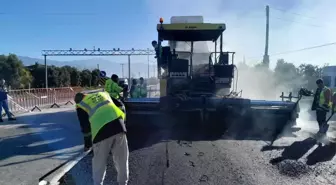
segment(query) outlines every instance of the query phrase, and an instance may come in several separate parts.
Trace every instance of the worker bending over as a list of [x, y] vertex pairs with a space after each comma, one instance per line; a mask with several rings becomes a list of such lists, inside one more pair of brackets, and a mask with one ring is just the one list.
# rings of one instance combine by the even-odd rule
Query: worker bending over
[[125, 113], [118, 106], [118, 101], [114, 102], [107, 92], [100, 92], [91, 94], [76, 93], [75, 98], [77, 115], [80, 123], [81, 129], [84, 135], [84, 146], [86, 151], [92, 146], [93, 150], [92, 169], [93, 179], [94, 185], [102, 185], [105, 177], [108, 157], [110, 152], [112, 153], [115, 166], [118, 174], [117, 179], [119, 185], [127, 185], [129, 175], [128, 160], [129, 156], [128, 143], [126, 136], [126, 129], [124, 121], [125, 117]]
[[316, 83], [318, 87], [315, 93], [314, 100], [312, 106], [312, 110], [315, 110], [316, 112], [316, 117], [319, 127], [319, 134], [324, 134], [326, 133], [328, 129], [328, 125], [326, 123], [326, 116], [329, 111], [331, 103], [331, 90], [327, 87], [325, 86], [323, 81], [322, 79], [318, 79], [316, 82]]
[[139, 83], [140, 97], [142, 98], [146, 98], [147, 96], [147, 86], [145, 82], [144, 84], [144, 79], [145, 78], [141, 77], [140, 76]]

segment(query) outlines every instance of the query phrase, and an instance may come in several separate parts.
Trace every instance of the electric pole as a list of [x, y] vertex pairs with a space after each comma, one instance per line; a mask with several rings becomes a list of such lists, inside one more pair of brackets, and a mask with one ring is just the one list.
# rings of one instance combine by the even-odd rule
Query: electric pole
[[122, 68], [122, 78], [124, 78], [124, 64], [120, 64]]
[[[149, 71], [150, 70], [149, 67], [150, 69], [149, 60], [149, 55], [147, 55], [148, 69], [147, 74], [148, 72], [148, 80], [150, 78]], [[149, 48], [146, 49], [149, 51]]]
[[269, 67], [269, 57], [268, 53], [269, 41], [269, 7], [267, 4], [266, 9], [266, 31], [265, 46], [265, 50], [263, 60], [264, 67], [265, 65], [268, 69]]

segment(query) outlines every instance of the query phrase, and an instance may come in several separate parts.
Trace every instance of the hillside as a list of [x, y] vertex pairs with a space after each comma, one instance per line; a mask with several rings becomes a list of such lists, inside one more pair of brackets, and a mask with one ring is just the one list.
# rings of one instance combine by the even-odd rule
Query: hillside
[[[112, 73], [115, 73], [122, 77], [122, 68], [120, 64], [120, 63], [110, 61], [105, 59], [99, 58], [94, 58], [92, 59], [79, 60], [69, 61], [65, 61], [47, 60], [48, 65], [54, 65], [59, 67], [67, 65], [75, 67], [81, 69], [92, 69], [97, 68], [97, 64], [99, 64], [99, 68], [106, 71], [109, 77]], [[148, 67], [147, 63], [141, 63], [137, 62], [136, 64], [135, 62], [131, 64], [131, 76], [135, 77], [139, 77], [139, 72], [141, 76], [147, 77]], [[37, 62], [41, 64], [44, 64], [44, 60], [41, 58], [34, 58], [23, 56], [18, 56], [25, 66], [33, 65]], [[154, 65], [150, 65], [149, 72], [151, 77], [153, 76], [154, 72], [156, 69]], [[128, 76], [128, 67], [125, 63], [124, 68], [124, 76]]]

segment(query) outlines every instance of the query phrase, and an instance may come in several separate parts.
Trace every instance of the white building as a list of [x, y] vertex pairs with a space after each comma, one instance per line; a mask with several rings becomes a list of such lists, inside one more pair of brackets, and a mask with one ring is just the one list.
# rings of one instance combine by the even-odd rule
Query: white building
[[334, 93], [336, 90], [336, 66], [327, 66], [322, 69], [322, 77], [326, 86], [332, 89], [333, 89]]

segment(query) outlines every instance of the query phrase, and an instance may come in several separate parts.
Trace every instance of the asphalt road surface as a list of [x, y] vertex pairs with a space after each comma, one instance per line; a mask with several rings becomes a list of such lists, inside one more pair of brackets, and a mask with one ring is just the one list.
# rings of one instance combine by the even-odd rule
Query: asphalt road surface
[[[171, 130], [151, 131], [138, 129], [132, 130], [128, 134], [130, 150], [130, 159], [129, 163], [130, 169], [130, 185], [194, 185], [198, 184], [217, 185], [231, 185], [240, 184], [255, 185], [264, 184], [271, 185], [275, 184], [284, 185], [296, 185], [300, 184], [305, 185], [309, 184], [313, 185], [322, 184], [336, 184], [336, 169], [334, 156], [336, 152], [336, 144], [332, 142], [318, 145], [315, 140], [311, 138], [317, 130], [315, 121], [305, 121], [298, 124], [303, 128], [294, 128], [288, 129], [280, 139], [275, 142], [273, 147], [265, 147], [266, 143], [264, 138], [260, 137], [259, 139], [248, 137], [238, 140], [234, 136], [238, 128], [231, 128], [219, 138], [208, 137], [202, 131], [190, 130]], [[92, 184], [91, 175], [91, 156], [89, 156], [76, 165], [66, 176], [62, 184]], [[116, 184], [116, 172], [113, 166], [112, 158], [110, 157], [105, 184], [109, 185]], [[331, 122], [331, 127], [328, 135], [332, 136], [336, 135], [334, 126], [335, 122]]]
[[[234, 137], [240, 128], [233, 127], [219, 137], [210, 137], [203, 132], [198, 130], [171, 129], [163, 130], [147, 130], [138, 128], [129, 130], [128, 136], [130, 149], [130, 185], [176, 185], [199, 184], [214, 185], [249, 184], [253, 185], [262, 184], [293, 184], [297, 185], [304, 184], [336, 184], [336, 169], [334, 156], [336, 152], [336, 146], [333, 142], [326, 145], [318, 146], [314, 140], [310, 138], [317, 130], [315, 121], [305, 121], [298, 124], [301, 128], [288, 130], [283, 137], [275, 142], [273, 147], [264, 147], [266, 138], [247, 137], [238, 139]], [[55, 113], [50, 111], [44, 114], [26, 115], [21, 116], [17, 122], [11, 123], [6, 122], [0, 125], [0, 185], [18, 184], [26, 185], [37, 184], [37, 179], [61, 163], [82, 151], [82, 138], [75, 112], [68, 108], [61, 108], [62, 112]], [[81, 161], [65, 176], [63, 184], [72, 184], [81, 185], [92, 184], [91, 175], [91, 155]], [[109, 185], [116, 184], [116, 172], [110, 157], [105, 184]], [[336, 135], [335, 121], [330, 128], [329, 136]]]
[[[57, 166], [58, 165], [82, 151], [82, 139], [81, 137], [76, 137], [76, 133], [79, 136], [81, 135], [76, 116], [72, 111], [70, 112], [66, 111], [74, 108], [72, 107], [68, 108], [64, 108], [45, 110], [41, 113], [31, 113], [18, 116], [18, 120], [14, 122], [5, 121], [4, 123], [0, 123], [0, 185], [34, 185], [38, 184], [38, 178]], [[60, 110], [64, 111], [60, 113], [54, 111], [60, 111]]]

